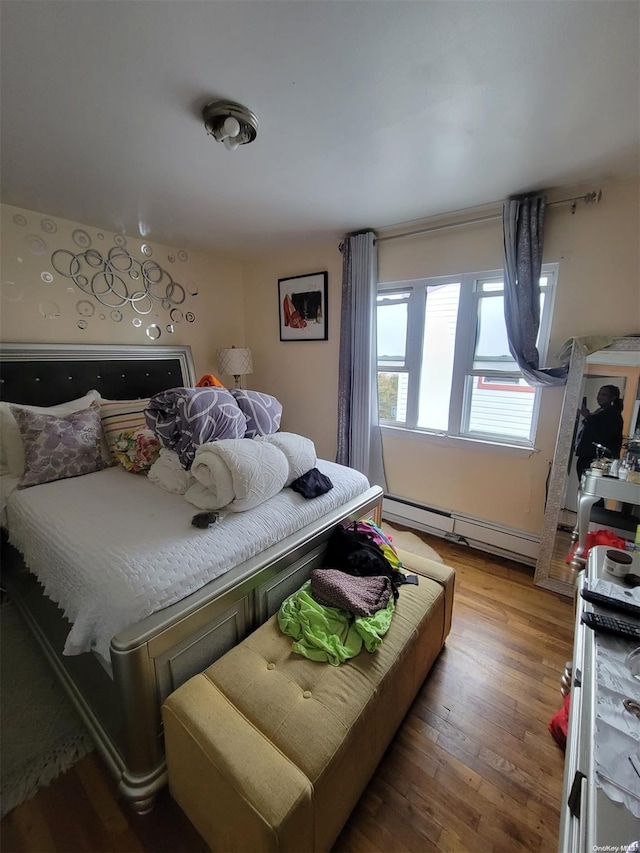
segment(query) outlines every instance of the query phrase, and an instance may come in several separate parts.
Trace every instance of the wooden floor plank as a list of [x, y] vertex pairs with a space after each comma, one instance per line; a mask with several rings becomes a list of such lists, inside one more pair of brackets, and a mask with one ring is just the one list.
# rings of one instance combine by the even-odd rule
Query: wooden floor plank
[[[420, 534], [457, 572], [453, 624], [448, 642], [333, 849], [342, 853], [389, 853], [414, 850], [420, 853], [499, 853], [520, 851], [550, 853], [556, 849], [564, 758], [547, 731], [548, 720], [562, 702], [559, 685], [564, 665], [572, 656], [573, 606], [571, 600], [533, 586], [532, 570], [515, 563]], [[62, 853], [108, 850], [112, 853], [204, 851], [207, 847], [165, 789], [150, 815], [138, 816], [118, 797], [116, 785], [94, 752], [51, 785], [8, 815], [0, 824], [2, 853], [58, 851]]]
[[1, 823], [0, 843], [3, 850], [22, 850], [28, 853], [49, 853], [58, 849], [55, 843], [45, 816], [42, 811], [41, 806], [43, 798], [39, 795], [14, 809]]

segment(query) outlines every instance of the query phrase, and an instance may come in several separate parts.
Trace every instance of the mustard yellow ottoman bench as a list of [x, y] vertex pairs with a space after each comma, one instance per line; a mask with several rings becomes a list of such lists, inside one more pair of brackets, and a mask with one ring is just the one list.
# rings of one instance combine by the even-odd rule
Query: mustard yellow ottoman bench
[[311, 661], [291, 651], [292, 640], [280, 632], [276, 615], [204, 671], [190, 679], [164, 701], [163, 716], [170, 792], [212, 850], [228, 852], [287, 851], [294, 853], [330, 850], [444, 644], [450, 628], [454, 588], [454, 569], [400, 550], [405, 572], [419, 575], [419, 585], [402, 585], [392, 623], [380, 647], [373, 654], [365, 651], [338, 667]]

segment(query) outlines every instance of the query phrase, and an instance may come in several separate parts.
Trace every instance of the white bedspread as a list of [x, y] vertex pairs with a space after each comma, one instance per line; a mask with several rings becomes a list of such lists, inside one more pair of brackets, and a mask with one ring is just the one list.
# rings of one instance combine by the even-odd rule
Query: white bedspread
[[190, 525], [194, 509], [181, 497], [161, 490], [141, 476], [130, 474], [118, 466], [91, 474], [12, 492], [7, 501], [7, 516], [10, 541], [24, 556], [26, 564], [42, 583], [48, 596], [58, 603], [73, 626], [67, 638], [63, 653], [73, 655], [93, 649], [108, 660], [110, 639], [126, 627], [188, 595], [220, 575], [368, 489], [368, 481], [360, 472], [320, 459], [316, 466], [334, 482], [334, 488], [326, 494], [308, 501], [288, 488], [249, 512], [227, 514], [221, 521], [204, 531]]
[[14, 477], [5, 472], [0, 475], [0, 526], [6, 526], [6, 506], [10, 495], [15, 491], [20, 480], [20, 477]]

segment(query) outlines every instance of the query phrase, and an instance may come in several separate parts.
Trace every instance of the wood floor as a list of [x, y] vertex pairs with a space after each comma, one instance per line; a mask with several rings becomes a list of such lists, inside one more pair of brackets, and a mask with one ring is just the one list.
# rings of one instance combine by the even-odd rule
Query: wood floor
[[[533, 586], [531, 568], [427, 536], [423, 537], [457, 570], [453, 625], [445, 647], [333, 849], [342, 853], [459, 851], [479, 853], [554, 852], [557, 848], [563, 757], [547, 730], [548, 720], [562, 703], [559, 684], [565, 661], [572, 657], [573, 606], [570, 600]], [[0, 825], [1, 851], [114, 851], [201, 851], [207, 848], [165, 789], [151, 815], [137, 816], [117, 798], [115, 786], [95, 752], [5, 818]]]

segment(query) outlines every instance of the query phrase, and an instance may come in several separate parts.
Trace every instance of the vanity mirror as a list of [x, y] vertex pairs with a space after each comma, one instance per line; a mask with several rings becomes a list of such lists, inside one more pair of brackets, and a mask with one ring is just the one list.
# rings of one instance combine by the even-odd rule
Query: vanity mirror
[[553, 462], [548, 485], [545, 515], [534, 582], [540, 586], [573, 597], [577, 570], [565, 561], [571, 545], [571, 533], [576, 523], [578, 480], [576, 473], [575, 440], [581, 420], [578, 413], [586, 396], [587, 408], [596, 409], [595, 398], [600, 387], [611, 383], [619, 388], [623, 404], [624, 436], [632, 435], [638, 427], [640, 388], [640, 337], [617, 338], [610, 346], [586, 356], [579, 342], [574, 341]]

